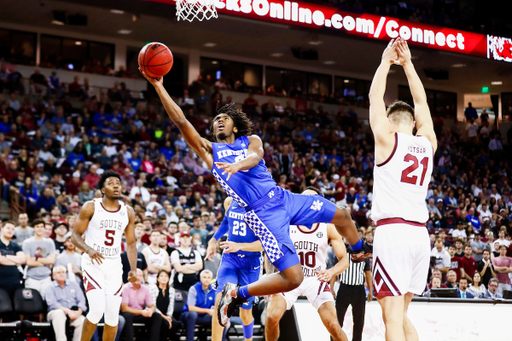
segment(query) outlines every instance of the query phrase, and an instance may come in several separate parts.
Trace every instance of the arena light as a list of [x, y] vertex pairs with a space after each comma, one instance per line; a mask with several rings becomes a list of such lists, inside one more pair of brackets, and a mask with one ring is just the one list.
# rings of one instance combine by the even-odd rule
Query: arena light
[[274, 57], [282, 57], [283, 55], [283, 53], [272, 53], [271, 56]]
[[211, 64], [217, 65], [218, 63], [219, 62], [215, 60], [211, 62], [213, 63]]
[[120, 15], [124, 14], [124, 11], [123, 10], [115, 9], [111, 9], [110, 11], [111, 13]]
[[317, 40], [313, 41], [309, 41], [308, 44], [316, 46], [320, 45], [324, 42], [323, 41]]
[[79, 45], [78, 46], [82, 45], [82, 42], [80, 41], [75, 41], [75, 45]]
[[323, 63], [327, 65], [331, 65], [335, 64], [335, 61], [324, 61]]
[[132, 33], [132, 30], [124, 29], [122, 29], [117, 32], [120, 34], [127, 35]]
[[344, 83], [348, 83], [351, 81], [348, 79], [344, 79]]
[[203, 45], [203, 46], [208, 47], [215, 47], [217, 44], [213, 42], [208, 42], [204, 44]]
[[461, 68], [466, 67], [466, 64], [460, 63], [457, 63], [450, 65], [454, 68]]
[[57, 20], [53, 20], [52, 19], [51, 24], [62, 26], [65, 25], [64, 22]]
[[502, 85], [503, 84], [502, 81], [492, 81], [491, 84], [494, 85]]
[[483, 88], [482, 86], [481, 92], [484, 93], [489, 93], [489, 87], [485, 86]]

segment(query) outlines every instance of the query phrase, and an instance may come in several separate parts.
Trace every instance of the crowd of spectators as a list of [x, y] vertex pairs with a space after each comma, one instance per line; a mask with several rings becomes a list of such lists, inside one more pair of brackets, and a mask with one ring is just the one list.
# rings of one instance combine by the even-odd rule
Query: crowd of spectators
[[[213, 313], [211, 305], [201, 303], [212, 288], [205, 286], [208, 279], [215, 278], [220, 262], [220, 253], [208, 261], [203, 259], [207, 242], [219, 226], [224, 212], [222, 204], [226, 194], [210, 174], [207, 166], [187, 145], [176, 126], [169, 121], [161, 106], [133, 101], [123, 87], [115, 87], [103, 97], [80, 97], [82, 107], [68, 105], [69, 92], [61, 98], [54, 91], [49, 96], [26, 96], [20, 104], [20, 88], [1, 101], [0, 144], [0, 178], [3, 204], [20, 211], [16, 222], [3, 222], [0, 247], [0, 287], [12, 293], [21, 287], [19, 266], [25, 265], [24, 286], [39, 291], [47, 300], [49, 313], [56, 309], [63, 311], [49, 314], [47, 319], [69, 318], [77, 329], [86, 310], [79, 295], [65, 302], [61, 299], [70, 281], [82, 286], [80, 258], [69, 238], [83, 202], [102, 196], [95, 187], [101, 173], [110, 169], [121, 174], [124, 200], [135, 209], [139, 281], [126, 285], [121, 317], [125, 322], [124, 333], [129, 339], [133, 332], [132, 321], [148, 323], [152, 341], [174, 336], [173, 327], [180, 321], [186, 328], [189, 341], [193, 336], [193, 325], [207, 323]], [[512, 227], [508, 152], [502, 144], [500, 132], [486, 114], [474, 118], [472, 110], [467, 110], [467, 132], [463, 132], [457, 124], [447, 128], [442, 118], [435, 118], [435, 127], [439, 141], [434, 163], [435, 167], [425, 203], [431, 217], [427, 224], [432, 240], [432, 269], [428, 286], [458, 286], [460, 297], [498, 297], [505, 290], [509, 290], [512, 261], [510, 249]], [[263, 139], [265, 163], [279, 186], [299, 193], [307, 186], [316, 186], [326, 198], [350, 209], [362, 237], [371, 242], [374, 224], [370, 219], [372, 201], [374, 140], [370, 128], [359, 122], [353, 110], [343, 107], [333, 116], [313, 103], [304, 110], [270, 101], [260, 108], [250, 94], [242, 106], [254, 122], [254, 132]], [[209, 138], [211, 132], [209, 123], [217, 101], [230, 102], [229, 96], [223, 101], [220, 93], [207, 97], [201, 92], [194, 102], [187, 99], [188, 93], [177, 101], [199, 133]], [[186, 304], [185, 308], [173, 306], [179, 296]], [[125, 252], [122, 256], [125, 272], [129, 268]], [[161, 248], [166, 252], [166, 257], [154, 258]], [[3, 90], [13, 89], [10, 82]]]

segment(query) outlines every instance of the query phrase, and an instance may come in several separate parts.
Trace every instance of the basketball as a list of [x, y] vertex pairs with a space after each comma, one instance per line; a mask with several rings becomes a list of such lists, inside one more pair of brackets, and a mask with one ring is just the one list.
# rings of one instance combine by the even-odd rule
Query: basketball
[[153, 78], [159, 78], [166, 75], [171, 69], [173, 65], [173, 57], [172, 53], [169, 48], [165, 45], [161, 43], [157, 42], [153, 42], [144, 46], [141, 50], [138, 57], [138, 63], [140, 68], [149, 76]]

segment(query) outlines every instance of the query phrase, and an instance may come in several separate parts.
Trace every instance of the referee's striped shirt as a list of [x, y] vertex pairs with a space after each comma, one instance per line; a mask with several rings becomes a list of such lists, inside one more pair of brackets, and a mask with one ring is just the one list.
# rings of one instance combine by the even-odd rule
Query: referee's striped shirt
[[366, 259], [363, 262], [357, 263], [352, 262], [351, 258], [349, 256], [349, 266], [340, 276], [340, 282], [346, 285], [356, 286], [357, 285], [363, 285], [365, 280], [365, 271], [371, 271], [370, 259]]

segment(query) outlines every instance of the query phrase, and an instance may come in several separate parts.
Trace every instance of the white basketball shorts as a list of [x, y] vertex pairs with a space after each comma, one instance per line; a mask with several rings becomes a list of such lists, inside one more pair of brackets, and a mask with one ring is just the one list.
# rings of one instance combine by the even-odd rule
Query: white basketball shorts
[[419, 295], [423, 293], [426, 286], [430, 261], [430, 242], [428, 232], [424, 224], [410, 222], [397, 218], [379, 220], [374, 238], [373, 251], [373, 281], [376, 297], [405, 295], [410, 292]]
[[122, 280], [123, 268], [120, 257], [110, 258], [106, 258], [102, 260], [102, 264], [98, 264], [95, 260], [93, 265], [89, 256], [85, 252], [82, 256], [82, 267], [84, 282], [86, 293], [91, 290], [98, 290], [103, 291], [105, 295], [110, 295], [121, 296], [123, 284]]
[[318, 310], [324, 303], [329, 302], [334, 302], [334, 300], [328, 283], [319, 281], [316, 277], [305, 277], [303, 281], [300, 286], [293, 290], [285, 293], [280, 293], [285, 300], [287, 305], [287, 310], [291, 309], [291, 308], [296, 301], [298, 297], [302, 295], [307, 297], [309, 302]]

